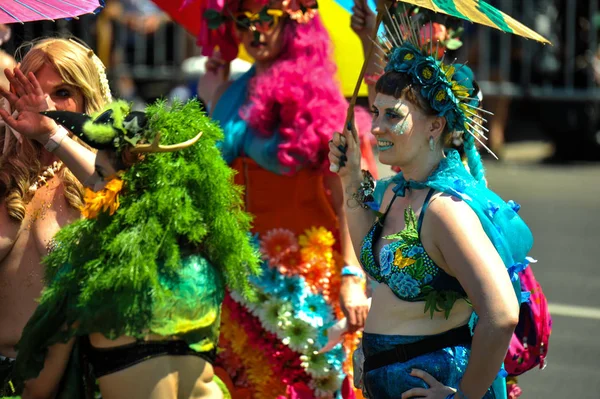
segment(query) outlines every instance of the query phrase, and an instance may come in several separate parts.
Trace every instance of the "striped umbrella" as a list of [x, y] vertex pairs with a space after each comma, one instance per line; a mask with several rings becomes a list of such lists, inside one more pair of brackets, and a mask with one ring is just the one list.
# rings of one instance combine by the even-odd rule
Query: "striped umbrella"
[[496, 8], [481, 0], [401, 0], [401, 2], [414, 5], [475, 23], [491, 27], [505, 32], [514, 34], [544, 43], [551, 44], [549, 41], [537, 33]]
[[[472, 22], [492, 27], [505, 32], [511, 33], [545, 43], [551, 44], [549, 41], [534, 31], [499, 10], [485, 2], [480, 0], [401, 0], [397, 1], [391, 0], [379, 0], [377, 8], [377, 18], [376, 29], [373, 33], [373, 40], [375, 40], [379, 26], [383, 18], [386, 8], [389, 9], [395, 2], [410, 4]], [[359, 93], [366, 68], [368, 62], [365, 62], [359, 76], [348, 111], [347, 116], [346, 125], [353, 118], [356, 99]], [[371, 57], [373, 50], [372, 44], [367, 58]]]
[[20, 23], [43, 20], [48, 20], [52, 21], [63, 18], [76, 18], [80, 15], [98, 12], [104, 5], [104, 0], [7, 0], [0, 0], [0, 24]]

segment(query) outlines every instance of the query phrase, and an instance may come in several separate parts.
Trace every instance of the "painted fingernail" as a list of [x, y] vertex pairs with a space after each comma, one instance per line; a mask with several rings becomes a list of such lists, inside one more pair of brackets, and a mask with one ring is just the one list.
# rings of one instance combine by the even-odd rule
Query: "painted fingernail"
[[347, 150], [345, 146], [341, 145], [338, 145], [337, 147], [339, 151], [340, 151], [345, 154]]
[[345, 161], [342, 159], [340, 159], [339, 167], [341, 168], [345, 166]]
[[348, 122], [347, 126], [347, 130], [351, 131], [352, 129], [352, 122]]
[[340, 160], [343, 164], [344, 163], [348, 160], [347, 159], [346, 155], [342, 155], [340, 158]]

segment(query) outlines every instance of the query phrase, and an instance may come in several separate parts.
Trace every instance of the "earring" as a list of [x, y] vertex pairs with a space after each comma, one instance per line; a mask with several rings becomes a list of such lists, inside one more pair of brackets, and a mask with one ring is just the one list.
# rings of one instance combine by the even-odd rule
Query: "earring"
[[434, 151], [435, 144], [434, 141], [433, 136], [430, 136], [429, 141], [429, 147], [430, 151]]

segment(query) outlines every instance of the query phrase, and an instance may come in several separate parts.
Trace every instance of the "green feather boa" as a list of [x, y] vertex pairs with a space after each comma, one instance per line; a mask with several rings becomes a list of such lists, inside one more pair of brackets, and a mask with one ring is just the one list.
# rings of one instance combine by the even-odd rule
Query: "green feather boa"
[[182, 336], [195, 350], [208, 350], [218, 337], [220, 306], [224, 293], [223, 281], [232, 289], [252, 299], [253, 292], [249, 284], [249, 275], [257, 274], [259, 259], [249, 234], [251, 217], [242, 210], [241, 188], [233, 184], [233, 172], [222, 159], [215, 143], [222, 138], [222, 132], [201, 110], [197, 101], [184, 104], [177, 103], [169, 107], [161, 101], [145, 110], [151, 126], [143, 140], [151, 142], [157, 132], [161, 132], [161, 144], [173, 144], [185, 141], [203, 132], [201, 139], [193, 146], [178, 152], [145, 155], [145, 159], [127, 170], [123, 175], [124, 187], [117, 212], [111, 216], [103, 212], [97, 219], [76, 221], [56, 234], [57, 248], [45, 259], [47, 288], [43, 292], [39, 306], [23, 332], [16, 365], [18, 378], [25, 379], [37, 376], [42, 367], [47, 347], [58, 342], [66, 342], [70, 337], [98, 332], [112, 338], [124, 335], [141, 338], [149, 332]]

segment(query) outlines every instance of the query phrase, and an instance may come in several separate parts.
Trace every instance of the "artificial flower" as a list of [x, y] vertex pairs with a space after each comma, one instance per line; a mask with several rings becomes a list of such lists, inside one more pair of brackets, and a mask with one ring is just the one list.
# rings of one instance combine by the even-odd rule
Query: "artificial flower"
[[297, 317], [312, 325], [314, 327], [322, 327], [333, 319], [333, 317], [331, 309], [323, 297], [318, 294], [309, 294], [304, 299], [303, 304], [298, 313]]
[[84, 199], [84, 205], [81, 209], [82, 215], [87, 219], [93, 219], [97, 217], [100, 212], [107, 212], [112, 216], [119, 207], [119, 194], [123, 187], [123, 181], [117, 178], [110, 180], [102, 190], [96, 192], [88, 188], [86, 188]]
[[260, 249], [263, 259], [267, 260], [273, 265], [278, 264], [281, 258], [290, 253], [298, 250], [298, 243], [294, 234], [294, 233], [286, 229], [279, 228], [277, 229], [272, 229], [262, 236], [260, 247]]
[[281, 341], [292, 349], [298, 352], [302, 352], [309, 346], [309, 342], [316, 334], [316, 329], [314, 328], [304, 321], [299, 319], [295, 319], [285, 330], [286, 337]]
[[305, 292], [306, 285], [303, 277], [299, 276], [290, 276], [288, 277], [283, 277], [281, 287], [278, 292], [278, 296], [282, 299], [294, 303], [299, 303], [304, 296]]
[[331, 248], [335, 243], [335, 239], [332, 232], [321, 226], [319, 227], [314, 227], [314, 226], [309, 229], [305, 230], [304, 234], [299, 237], [299, 243], [302, 248], [310, 247], [318, 248], [324, 251]]
[[419, 84], [424, 85], [430, 85], [438, 80], [440, 70], [434, 58], [430, 56], [425, 57], [421, 57], [415, 62], [414, 67], [414, 76]]
[[283, 329], [286, 329], [292, 322], [292, 305], [283, 301], [279, 298], [273, 297], [265, 302], [259, 311], [258, 315], [265, 329], [270, 332], [275, 333]]

